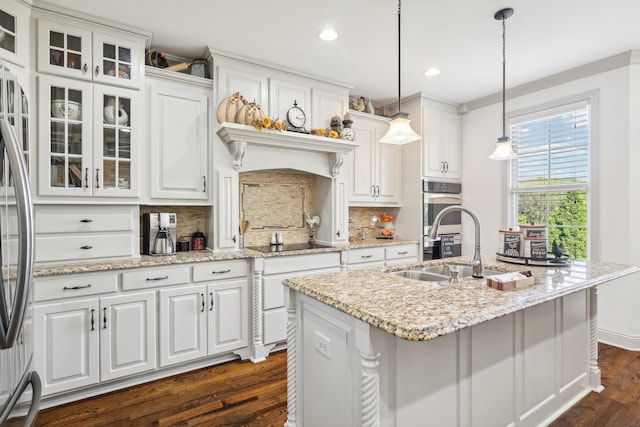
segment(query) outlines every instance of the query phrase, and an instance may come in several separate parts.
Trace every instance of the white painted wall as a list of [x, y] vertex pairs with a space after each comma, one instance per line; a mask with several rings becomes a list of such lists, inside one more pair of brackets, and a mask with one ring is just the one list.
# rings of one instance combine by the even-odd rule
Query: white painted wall
[[[580, 94], [596, 91], [597, 99], [593, 115], [595, 121], [592, 157], [594, 161], [593, 188], [595, 192], [592, 236], [594, 244], [592, 258], [596, 260], [640, 265], [640, 225], [638, 221], [640, 214], [640, 138], [640, 65], [629, 65], [507, 100], [507, 114], [543, 105]], [[504, 186], [505, 187], [506, 162], [494, 162], [487, 158], [501, 132], [501, 104], [498, 98], [496, 104], [474, 110], [462, 117], [462, 149], [464, 204], [478, 214], [482, 224], [482, 252], [492, 252], [497, 248], [498, 229], [506, 226]], [[635, 274], [600, 287], [599, 322], [601, 340], [623, 347], [640, 350], [640, 317], [637, 313], [637, 302], [640, 298], [640, 274]], [[473, 249], [473, 224], [465, 218], [465, 237], [463, 254], [471, 254]]]

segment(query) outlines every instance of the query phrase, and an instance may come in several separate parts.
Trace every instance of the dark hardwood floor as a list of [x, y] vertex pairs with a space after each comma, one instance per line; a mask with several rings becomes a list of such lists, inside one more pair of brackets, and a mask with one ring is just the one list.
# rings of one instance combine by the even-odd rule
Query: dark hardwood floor
[[[282, 351], [270, 356], [265, 362], [254, 364], [248, 361], [236, 361], [160, 380], [93, 398], [41, 411], [36, 426], [95, 427], [144, 426], [282, 426], [286, 419], [286, 352]], [[551, 427], [640, 427], [640, 354], [600, 343], [599, 350], [599, 359], [605, 391], [598, 393], [591, 393], [553, 423]]]

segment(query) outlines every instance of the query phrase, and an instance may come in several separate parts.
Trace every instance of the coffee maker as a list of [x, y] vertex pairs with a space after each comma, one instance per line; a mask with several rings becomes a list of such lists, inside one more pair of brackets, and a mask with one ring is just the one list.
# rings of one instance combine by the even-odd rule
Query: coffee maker
[[177, 217], [175, 213], [168, 213], [162, 212], [160, 213], [147, 213], [143, 214], [143, 230], [142, 253], [148, 255], [171, 255], [175, 254], [175, 243], [177, 239]]

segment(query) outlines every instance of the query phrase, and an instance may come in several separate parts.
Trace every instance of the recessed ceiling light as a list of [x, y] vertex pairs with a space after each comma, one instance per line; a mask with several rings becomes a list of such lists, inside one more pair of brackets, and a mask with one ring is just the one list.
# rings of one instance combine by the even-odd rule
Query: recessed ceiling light
[[429, 77], [436, 76], [440, 74], [440, 70], [436, 68], [430, 68], [424, 72], [424, 75]]
[[329, 28], [322, 30], [319, 34], [319, 38], [325, 41], [332, 41], [338, 38], [338, 34], [334, 29]]

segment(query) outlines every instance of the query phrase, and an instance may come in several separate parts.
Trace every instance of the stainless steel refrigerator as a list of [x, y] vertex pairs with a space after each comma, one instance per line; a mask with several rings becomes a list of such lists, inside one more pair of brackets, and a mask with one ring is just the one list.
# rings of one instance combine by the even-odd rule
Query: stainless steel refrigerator
[[11, 73], [4, 63], [0, 62], [0, 250], [0, 427], [6, 424], [32, 426], [37, 416], [41, 394], [41, 384], [37, 372], [32, 371], [32, 342], [30, 314], [31, 308], [31, 292], [34, 258], [34, 215], [29, 184], [27, 161], [29, 142], [29, 111], [27, 99], [15, 76]]

